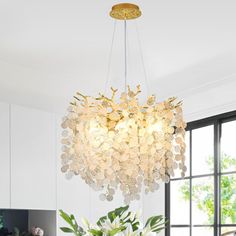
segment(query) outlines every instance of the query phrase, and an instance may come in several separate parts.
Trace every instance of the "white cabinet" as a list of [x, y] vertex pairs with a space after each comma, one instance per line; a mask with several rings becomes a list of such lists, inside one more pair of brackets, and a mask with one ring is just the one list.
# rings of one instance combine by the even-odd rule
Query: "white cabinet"
[[56, 171], [55, 148], [55, 131], [54, 115], [50, 113], [13, 105], [11, 108], [11, 207], [17, 209], [56, 209]]
[[9, 208], [10, 206], [10, 143], [10, 127], [9, 118], [10, 120], [9, 113], [9, 106], [8, 104], [0, 103], [0, 193], [0, 208]]

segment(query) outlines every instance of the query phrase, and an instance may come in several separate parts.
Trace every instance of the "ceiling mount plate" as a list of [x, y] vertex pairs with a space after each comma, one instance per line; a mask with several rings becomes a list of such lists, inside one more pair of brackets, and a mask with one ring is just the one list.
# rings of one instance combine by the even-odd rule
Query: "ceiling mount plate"
[[135, 19], [141, 16], [142, 13], [141, 12], [138, 6], [134, 4], [128, 3], [122, 3], [113, 6], [111, 11], [110, 14], [111, 17], [120, 20], [128, 20]]

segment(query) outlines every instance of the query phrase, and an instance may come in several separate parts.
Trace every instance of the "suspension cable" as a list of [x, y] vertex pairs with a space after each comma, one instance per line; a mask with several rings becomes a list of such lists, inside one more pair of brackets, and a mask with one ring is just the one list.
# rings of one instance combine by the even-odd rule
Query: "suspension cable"
[[124, 91], [127, 92], [127, 23], [125, 19], [124, 21], [124, 71], [125, 83], [125, 87]]
[[110, 75], [111, 67], [112, 55], [114, 43], [115, 34], [116, 30], [117, 21], [115, 20], [114, 22], [113, 31], [111, 43], [111, 47], [110, 48], [108, 60], [107, 71], [106, 79], [105, 83], [104, 94], [106, 94], [108, 84]]

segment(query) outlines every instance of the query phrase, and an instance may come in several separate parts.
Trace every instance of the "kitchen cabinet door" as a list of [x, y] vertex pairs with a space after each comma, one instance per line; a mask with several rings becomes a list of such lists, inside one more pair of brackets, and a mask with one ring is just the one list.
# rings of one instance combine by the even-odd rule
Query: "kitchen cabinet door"
[[4, 103], [0, 103], [0, 208], [10, 208], [10, 122], [9, 105]]
[[46, 209], [44, 210], [56, 209], [56, 170], [55, 147], [55, 122], [54, 115], [50, 113], [33, 109], [13, 105], [11, 108], [11, 190], [12, 188], [11, 197], [12, 208], [19, 209]]

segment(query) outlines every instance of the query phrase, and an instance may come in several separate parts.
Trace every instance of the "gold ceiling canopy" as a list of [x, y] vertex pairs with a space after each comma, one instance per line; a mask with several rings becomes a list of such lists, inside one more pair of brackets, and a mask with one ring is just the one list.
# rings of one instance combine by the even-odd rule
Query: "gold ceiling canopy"
[[128, 20], [135, 19], [141, 16], [142, 13], [141, 12], [138, 6], [134, 4], [126, 3], [122, 3], [113, 6], [111, 11], [110, 14], [111, 17], [120, 20]]

